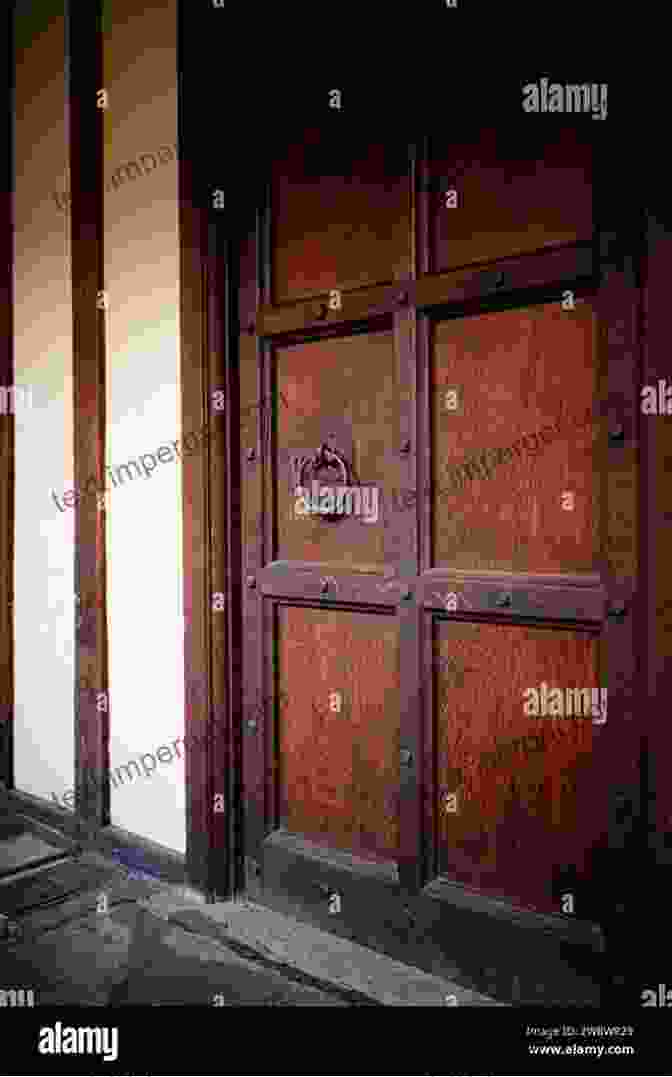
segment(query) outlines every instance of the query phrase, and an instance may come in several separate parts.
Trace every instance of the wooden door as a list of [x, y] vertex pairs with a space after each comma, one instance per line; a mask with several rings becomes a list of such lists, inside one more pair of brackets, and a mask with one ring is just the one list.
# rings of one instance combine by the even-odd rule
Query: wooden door
[[[459, 941], [475, 913], [572, 932], [604, 919], [603, 864], [615, 842], [614, 795], [627, 798], [636, 784], [631, 706], [634, 644], [631, 611], [637, 573], [635, 494], [634, 280], [615, 241], [602, 176], [606, 151], [586, 118], [563, 124], [554, 116], [493, 131], [478, 126], [411, 139], [399, 127], [384, 131], [346, 120], [327, 93], [310, 116], [272, 141], [265, 154], [265, 186], [240, 248], [240, 375], [244, 620], [243, 758], [245, 889], [249, 895], [359, 941], [491, 991], [480, 950]], [[560, 999], [589, 999], [592, 987], [572, 968]], [[521, 966], [517, 990], [539, 989]]]

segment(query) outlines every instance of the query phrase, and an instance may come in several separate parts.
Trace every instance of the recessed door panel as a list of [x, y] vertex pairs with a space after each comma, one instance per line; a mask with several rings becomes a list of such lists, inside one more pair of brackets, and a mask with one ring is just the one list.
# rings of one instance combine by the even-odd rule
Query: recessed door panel
[[549, 911], [560, 912], [562, 887], [576, 895], [576, 880], [585, 884], [590, 873], [589, 850], [600, 843], [606, 832], [606, 790], [594, 758], [608, 723], [608, 697], [592, 691], [601, 688], [596, 639], [584, 633], [517, 626], [453, 624], [443, 623], [434, 628], [438, 781], [439, 859], [443, 873], [468, 885]]
[[[340, 564], [345, 568], [383, 565], [385, 555], [383, 509], [383, 492], [398, 419], [398, 382], [392, 333], [380, 332], [276, 349], [278, 409], [278, 460], [276, 495], [279, 558]], [[334, 453], [318, 466], [314, 459], [324, 444]], [[329, 508], [331, 492], [336, 500]], [[301, 485], [304, 495], [295, 493]]]
[[399, 730], [397, 628], [390, 620], [364, 614], [280, 607], [277, 617], [281, 706], [278, 731], [279, 823], [292, 833], [359, 856], [395, 860], [398, 850]]
[[[592, 150], [590, 136], [578, 124], [564, 125], [548, 116], [543, 124], [528, 117], [514, 128], [483, 129], [478, 140], [461, 141], [436, 138], [431, 146], [430, 167], [433, 212], [431, 216], [430, 263], [432, 273], [582, 241], [592, 240]], [[451, 189], [456, 190], [457, 204], [452, 209], [444, 193]]]
[[596, 556], [600, 489], [595, 477], [596, 427], [592, 417], [597, 381], [594, 316], [589, 301], [581, 299], [574, 310], [563, 310], [560, 302], [443, 321], [435, 325], [433, 353], [433, 560], [436, 565], [448, 564], [455, 568], [537, 572], [589, 572]]
[[407, 146], [385, 146], [343, 125], [331, 123], [307, 131], [301, 143], [293, 146], [274, 164], [272, 195], [273, 229], [272, 235], [273, 301], [279, 303], [306, 298], [333, 289], [346, 290], [394, 280], [405, 271], [409, 248], [410, 205]]

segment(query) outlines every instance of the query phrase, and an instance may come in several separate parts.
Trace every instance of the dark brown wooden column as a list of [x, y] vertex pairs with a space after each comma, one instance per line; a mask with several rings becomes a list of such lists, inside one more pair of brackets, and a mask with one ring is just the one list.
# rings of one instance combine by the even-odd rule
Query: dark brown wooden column
[[[100, 0], [68, 0], [66, 7], [66, 63], [69, 67], [69, 135], [70, 141], [74, 407], [74, 475], [77, 490], [104, 489], [105, 439], [105, 324], [103, 233], [103, 110], [98, 107], [99, 92], [103, 87], [102, 40], [102, 8]], [[76, 812], [89, 830], [109, 822], [109, 706], [107, 666], [105, 542], [105, 514], [94, 497], [82, 497], [75, 510], [75, 588], [74, 613], [77, 630], [75, 674], [75, 736]], [[96, 687], [96, 693], [78, 690], [83, 678]]]
[[[236, 806], [240, 801], [235, 779], [240, 725], [240, 673], [239, 400], [237, 366], [237, 311], [235, 278], [230, 274], [234, 196], [228, 178], [235, 169], [234, 141], [229, 130], [230, 103], [216, 99], [217, 78], [204, 79], [204, 71], [219, 72], [223, 61], [219, 49], [226, 40], [227, 12], [204, 5], [198, 7], [178, 0], [178, 97], [180, 280], [181, 415], [182, 435], [207, 428], [202, 451], [183, 458], [183, 529], [187, 874], [192, 883], [221, 898], [230, 894], [235, 886], [235, 848], [238, 830]], [[203, 115], [212, 110], [221, 114], [222, 123], [216, 140], [204, 138]]]

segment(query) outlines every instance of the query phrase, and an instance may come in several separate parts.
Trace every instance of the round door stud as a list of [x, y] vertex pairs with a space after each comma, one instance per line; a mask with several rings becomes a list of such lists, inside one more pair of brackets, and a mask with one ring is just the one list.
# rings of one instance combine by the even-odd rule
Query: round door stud
[[510, 607], [512, 604], [512, 594], [509, 592], [501, 592], [497, 597], [495, 601], [496, 606], [503, 608]]
[[401, 454], [406, 455], [410, 453], [411, 447], [411, 441], [407, 438], [402, 444], [400, 450]]
[[324, 594], [328, 592], [329, 588], [329, 583], [327, 579], [322, 579], [320, 585], [320, 591]]
[[401, 749], [400, 754], [400, 761], [402, 765], [406, 766], [411, 764], [412, 760], [412, 754], [410, 750], [406, 749]]
[[620, 617], [624, 615], [626, 611], [626, 603], [622, 600], [616, 600], [610, 603], [608, 613], [610, 617]]
[[256, 578], [251, 575], [246, 577], [246, 583], [248, 588], [253, 589], [256, 587]]
[[623, 441], [625, 434], [625, 430], [622, 423], [614, 423], [609, 430], [609, 440], [613, 442]]
[[249, 448], [247, 451], [247, 457], [248, 461], [253, 462], [256, 458], [256, 450], [253, 448]]

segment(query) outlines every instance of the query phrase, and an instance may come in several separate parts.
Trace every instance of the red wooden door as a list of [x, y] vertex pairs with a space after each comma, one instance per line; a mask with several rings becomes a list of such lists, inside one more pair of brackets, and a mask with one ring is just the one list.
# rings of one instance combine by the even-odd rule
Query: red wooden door
[[[629, 608], [637, 577], [633, 433], [635, 288], [625, 263], [614, 261], [591, 124], [516, 126], [506, 134], [477, 129], [407, 143], [398, 131], [371, 133], [344, 120], [326, 94], [315, 115], [268, 150], [266, 192], [240, 251], [240, 349], [244, 603], [243, 789], [247, 892], [255, 897], [428, 968], [456, 969], [485, 991], [485, 961], [460, 946], [455, 909], [509, 914], [570, 933], [600, 918], [594, 866], [614, 838], [610, 782], [625, 791], [634, 782], [631, 698], [634, 644]], [[591, 998], [591, 984], [567, 969], [559, 1000]], [[519, 966], [518, 986], [532, 994], [535, 974]]]

